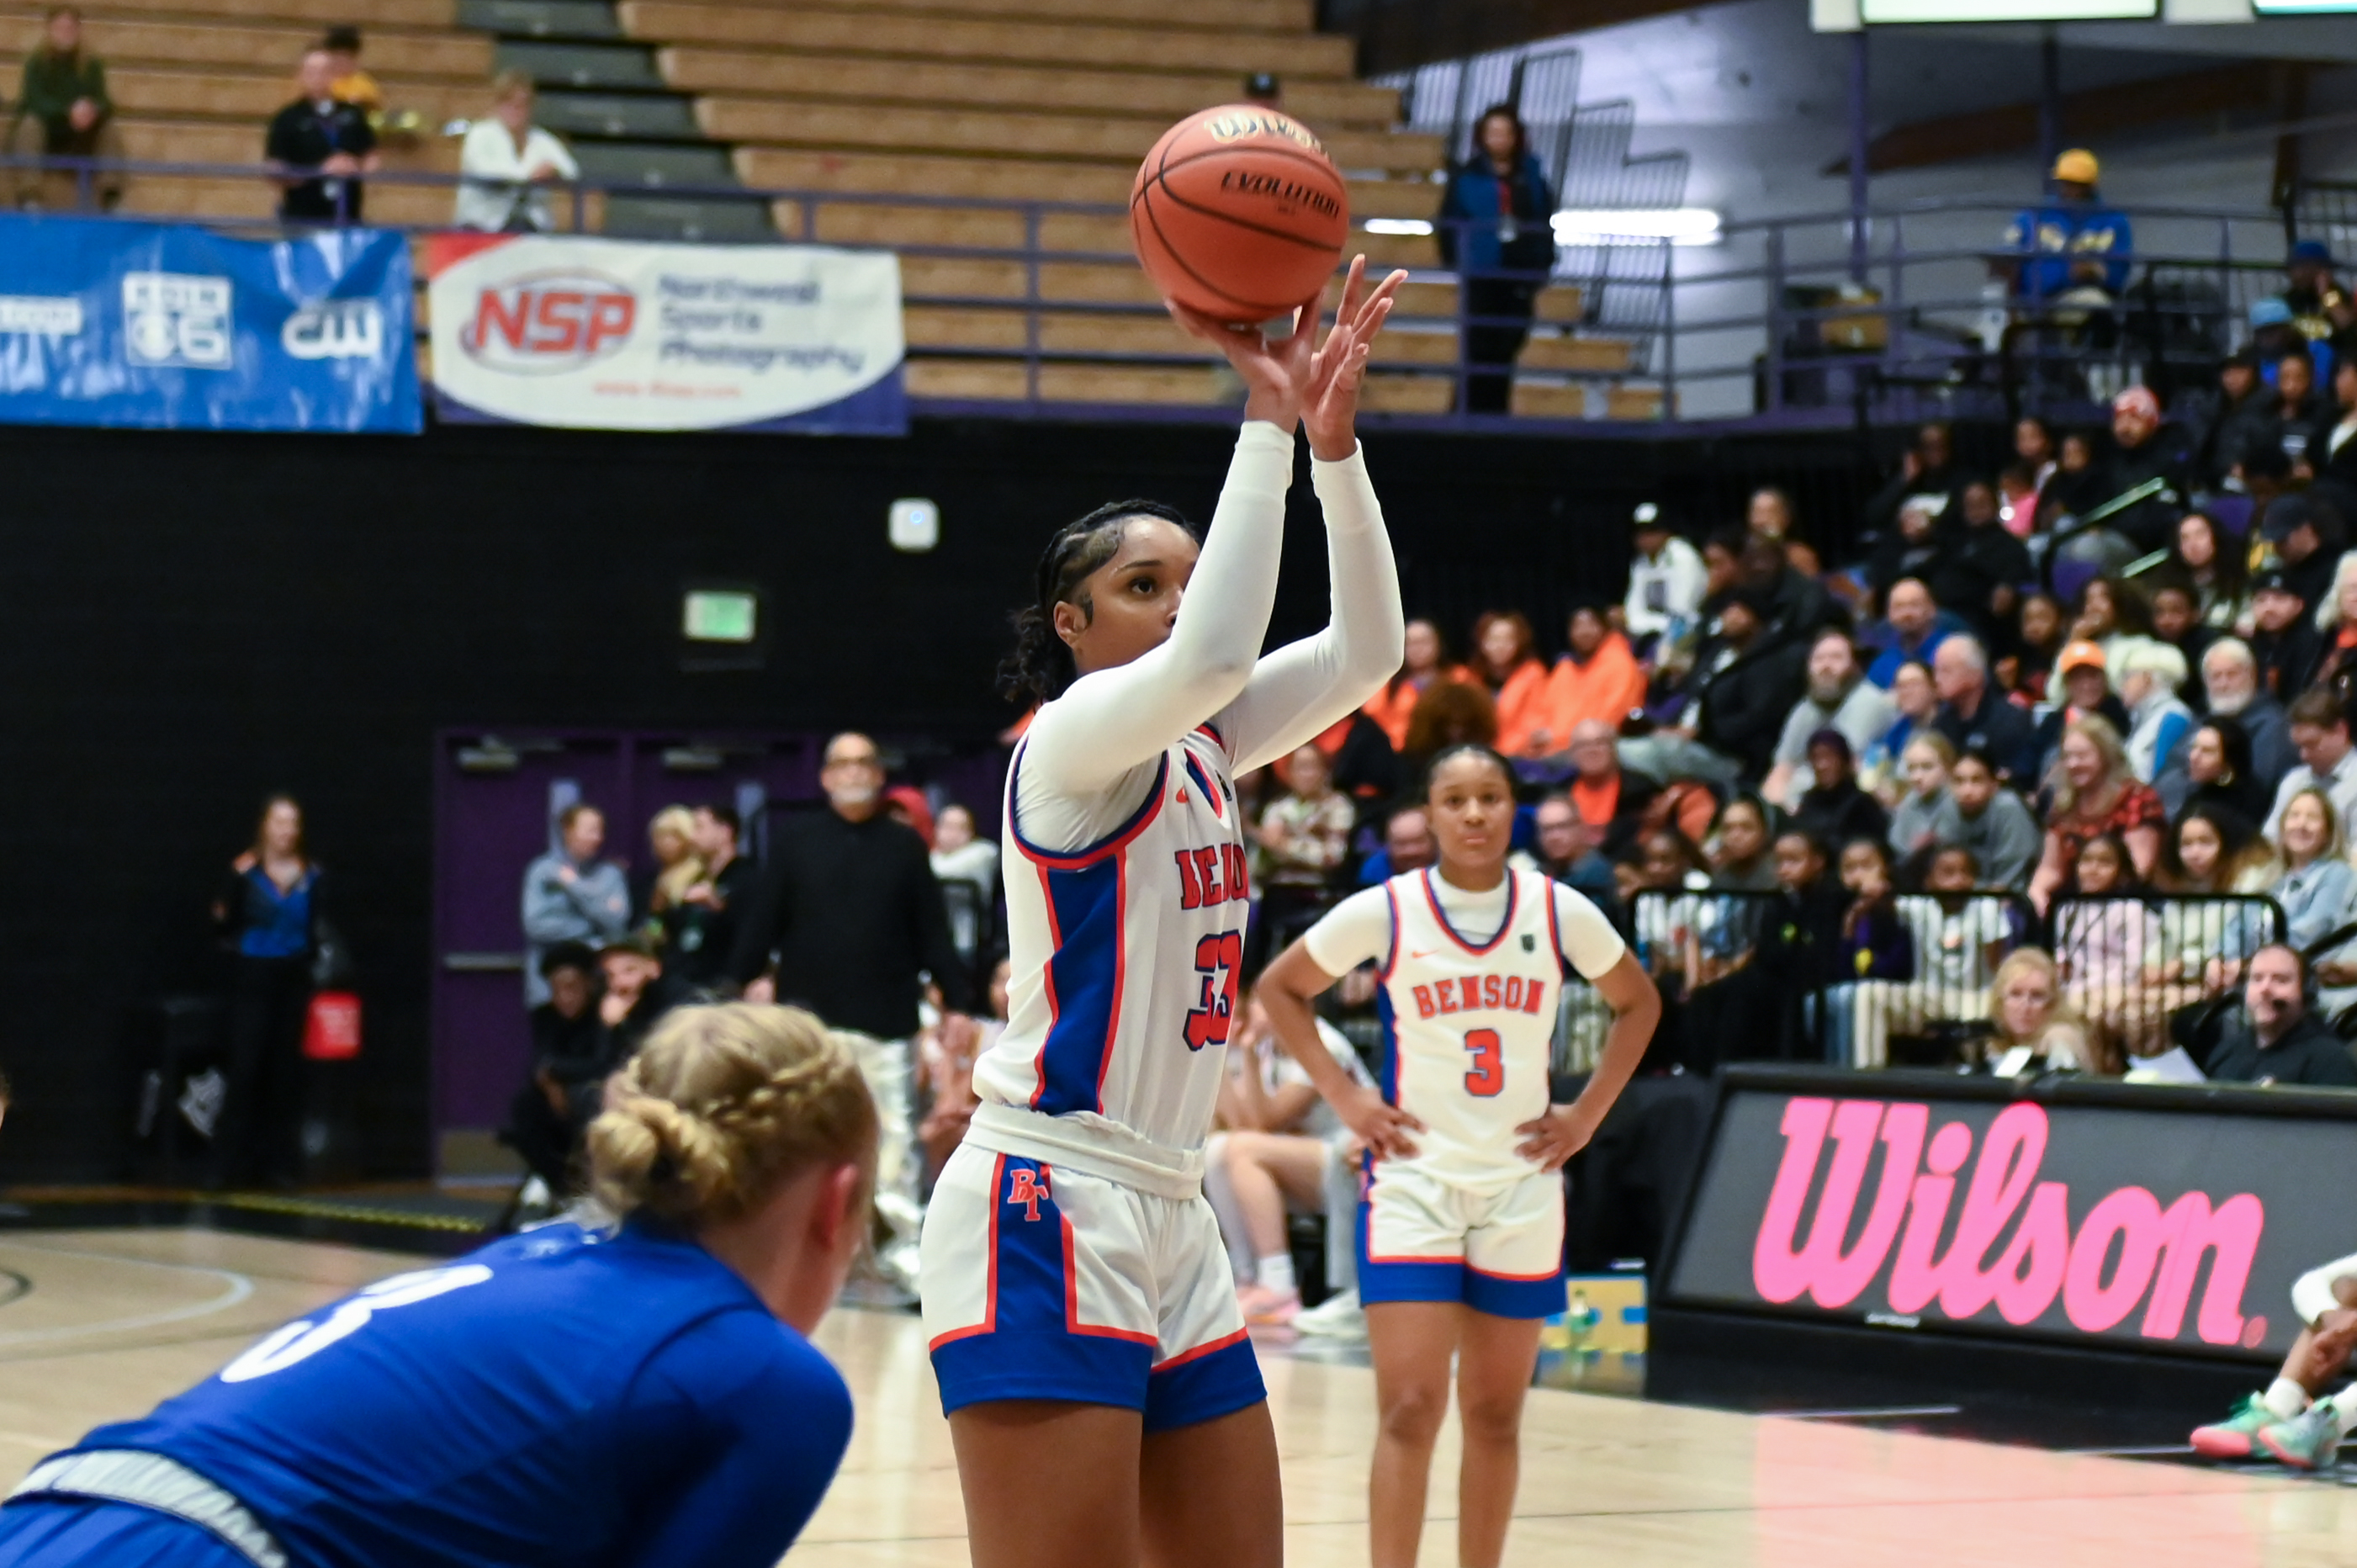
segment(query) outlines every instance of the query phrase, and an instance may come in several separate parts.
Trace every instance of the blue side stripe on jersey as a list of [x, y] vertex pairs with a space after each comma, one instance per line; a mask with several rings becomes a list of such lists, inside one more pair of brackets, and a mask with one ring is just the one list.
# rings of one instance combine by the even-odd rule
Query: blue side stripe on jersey
[[1398, 1101], [1398, 1044], [1395, 1016], [1388, 985], [1379, 985], [1374, 992], [1381, 1031], [1381, 1048], [1380, 1079], [1383, 1097], [1387, 1103], [1396, 1105]]
[[1113, 1046], [1121, 988], [1124, 954], [1124, 861], [1117, 855], [1077, 868], [1041, 868], [1057, 943], [1047, 970], [1055, 1015], [1040, 1053], [1039, 1083], [1031, 1106], [1049, 1114], [1102, 1111], [1101, 1086]]

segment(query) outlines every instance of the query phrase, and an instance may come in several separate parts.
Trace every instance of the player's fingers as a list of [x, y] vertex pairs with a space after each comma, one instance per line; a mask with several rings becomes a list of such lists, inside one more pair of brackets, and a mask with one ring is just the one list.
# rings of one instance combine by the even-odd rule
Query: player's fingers
[[1387, 314], [1401, 287], [1409, 280], [1407, 271], [1395, 269], [1378, 285], [1360, 307], [1359, 315], [1363, 319], [1378, 309]]
[[1361, 253], [1355, 256], [1347, 270], [1344, 285], [1336, 314], [1338, 327], [1354, 321], [1360, 308], [1366, 269], [1366, 256]]

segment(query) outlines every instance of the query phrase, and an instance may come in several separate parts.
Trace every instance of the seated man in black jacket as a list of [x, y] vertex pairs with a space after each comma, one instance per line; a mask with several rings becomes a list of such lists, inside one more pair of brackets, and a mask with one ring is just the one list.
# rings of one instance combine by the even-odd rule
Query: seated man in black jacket
[[1785, 717], [1804, 690], [1808, 644], [1768, 622], [1766, 594], [1751, 585], [1741, 585], [1731, 590], [1721, 613], [1719, 632], [1699, 650], [1692, 682], [1697, 696], [1693, 724], [1695, 739], [1739, 764], [1746, 779], [1760, 779], [1770, 767]]
[[2308, 965], [2299, 954], [2286, 944], [2271, 944], [2257, 950], [2249, 961], [2243, 1008], [2225, 1021], [2219, 1038], [2203, 1066], [2212, 1080], [2267, 1085], [2357, 1088], [2357, 1059], [2310, 1006], [2307, 989]]

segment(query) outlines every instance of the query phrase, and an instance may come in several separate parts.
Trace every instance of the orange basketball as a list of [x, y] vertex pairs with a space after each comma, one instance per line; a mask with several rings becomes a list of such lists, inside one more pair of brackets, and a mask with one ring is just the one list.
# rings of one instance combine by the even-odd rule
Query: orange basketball
[[1200, 112], [1169, 129], [1150, 151], [1135, 181], [1129, 211], [1134, 242], [1144, 268], [1165, 296], [1228, 323], [1249, 324], [1285, 315], [1317, 294], [1338, 265], [1348, 237], [1347, 192], [1341, 177], [1313, 134], [1282, 112], [1252, 105], [1231, 105]]

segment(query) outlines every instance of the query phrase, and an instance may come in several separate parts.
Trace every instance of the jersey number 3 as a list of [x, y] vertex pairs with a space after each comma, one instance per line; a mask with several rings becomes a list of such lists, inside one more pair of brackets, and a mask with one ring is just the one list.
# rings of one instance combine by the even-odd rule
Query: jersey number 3
[[1500, 1035], [1493, 1029], [1483, 1028], [1470, 1031], [1465, 1036], [1464, 1047], [1472, 1054], [1472, 1063], [1466, 1073], [1465, 1087], [1470, 1095], [1486, 1098], [1497, 1096], [1503, 1090], [1502, 1044]]
[[1189, 1049], [1198, 1052], [1207, 1045], [1225, 1045], [1230, 1036], [1242, 955], [1242, 933], [1233, 931], [1201, 937], [1195, 951], [1195, 965], [1200, 983], [1200, 1005], [1186, 1015], [1184, 1034]]

